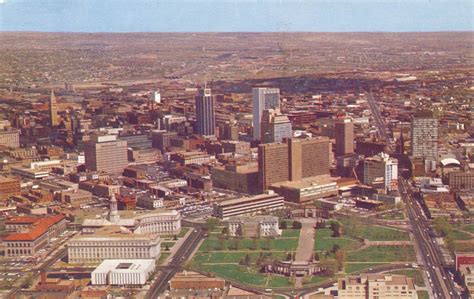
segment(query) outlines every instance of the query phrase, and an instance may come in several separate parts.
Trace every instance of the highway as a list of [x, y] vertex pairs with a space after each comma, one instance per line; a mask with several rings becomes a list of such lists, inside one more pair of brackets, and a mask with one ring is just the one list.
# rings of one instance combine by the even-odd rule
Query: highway
[[424, 216], [421, 208], [414, 197], [412, 192], [406, 180], [399, 178], [399, 190], [405, 204], [417, 247], [420, 252], [427, 270], [430, 286], [435, 298], [460, 298], [456, 291], [452, 280], [443, 267], [442, 256], [437, 244], [429, 233], [430, 229], [429, 221]]
[[168, 286], [168, 281], [181, 269], [182, 265], [185, 261], [189, 259], [194, 250], [198, 245], [201, 240], [205, 237], [205, 233], [203, 228], [199, 227], [195, 227], [192, 232], [176, 252], [173, 257], [168, 266], [160, 268], [160, 273], [151, 286], [145, 298], [158, 298], [160, 294], [166, 290]]
[[[399, 191], [406, 207], [416, 245], [415, 249], [421, 254], [424, 264], [426, 268], [429, 282], [429, 286], [435, 298], [445, 299], [446, 298], [451, 298], [455, 299], [460, 298], [455, 289], [453, 281], [443, 267], [442, 255], [435, 240], [430, 236], [430, 224], [423, 214], [422, 209], [414, 197], [408, 182], [402, 176], [398, 176]], [[374, 117], [379, 135], [383, 139], [387, 142], [387, 150], [389, 154], [393, 153], [394, 145], [390, 143], [387, 133], [387, 127], [371, 91], [367, 95], [368, 103]]]

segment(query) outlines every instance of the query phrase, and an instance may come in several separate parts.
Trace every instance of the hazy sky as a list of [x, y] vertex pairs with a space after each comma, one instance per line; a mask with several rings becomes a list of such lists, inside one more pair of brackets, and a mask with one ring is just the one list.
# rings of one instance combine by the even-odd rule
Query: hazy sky
[[473, 31], [473, 1], [439, 0], [260, 0], [92, 0], [0, 0], [0, 31], [105, 32], [181, 32], [232, 31], [318, 31], [324, 32], [371, 31]]

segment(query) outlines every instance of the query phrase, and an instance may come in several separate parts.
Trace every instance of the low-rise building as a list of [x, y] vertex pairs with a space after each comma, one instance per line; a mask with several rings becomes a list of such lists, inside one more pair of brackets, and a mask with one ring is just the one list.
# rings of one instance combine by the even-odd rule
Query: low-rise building
[[344, 278], [340, 278], [337, 285], [338, 291], [338, 298], [343, 299], [349, 298], [354, 299], [379, 298], [380, 299], [414, 299], [418, 298], [414, 283], [414, 279], [405, 276], [399, 275], [369, 274], [363, 274], [359, 276], [349, 276]]
[[338, 194], [337, 182], [326, 175], [321, 176], [310, 177], [295, 181], [286, 181], [272, 184], [270, 188], [284, 197], [286, 201], [297, 203], [303, 203], [312, 202], [316, 199], [334, 196]]
[[282, 231], [279, 227], [278, 217], [274, 216], [262, 216], [246, 217], [240, 216], [242, 217], [230, 217], [228, 221], [228, 232], [230, 236], [237, 237], [237, 236], [249, 238], [250, 237], [277, 237], [281, 235]]
[[232, 216], [236, 216], [248, 214], [255, 214], [259, 212], [266, 211], [270, 211], [280, 209], [282, 209], [284, 204], [284, 198], [276, 194], [272, 191], [267, 192], [269, 193], [249, 197], [245, 197], [221, 201], [213, 204], [213, 214], [214, 216], [222, 219], [227, 218]]
[[50, 243], [52, 238], [59, 236], [66, 228], [66, 221], [64, 215], [51, 215], [53, 216], [39, 217], [17, 217], [9, 219], [5, 222], [7, 230], [11, 231], [15, 228], [15, 232], [9, 234], [3, 238], [3, 242], [6, 248], [5, 253], [6, 257], [33, 255]]
[[111, 259], [109, 260], [104, 260], [91, 274], [91, 285], [144, 285], [150, 276], [155, 270], [155, 259], [131, 259], [127, 260], [117, 259]]
[[0, 201], [4, 201], [12, 196], [19, 195], [21, 194], [21, 180], [17, 177], [5, 177], [1, 176], [0, 179]]

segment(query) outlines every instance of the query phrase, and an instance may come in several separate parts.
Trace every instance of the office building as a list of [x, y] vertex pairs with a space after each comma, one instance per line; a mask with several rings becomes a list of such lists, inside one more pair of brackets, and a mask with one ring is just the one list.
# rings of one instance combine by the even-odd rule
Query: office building
[[232, 164], [228, 164], [224, 166], [216, 166], [211, 169], [211, 176], [214, 187], [219, 188], [230, 190], [241, 193], [254, 194], [258, 194], [260, 190], [257, 183], [259, 178], [258, 164], [254, 162], [250, 162], [245, 164], [239, 165]]
[[328, 138], [315, 138], [301, 139], [293, 138], [291, 139], [284, 139], [282, 143], [276, 143], [259, 145], [258, 152], [259, 181], [262, 190], [266, 190], [271, 184], [286, 181], [295, 181], [314, 176], [329, 174], [330, 162], [330, 143]]
[[338, 189], [337, 182], [328, 175], [323, 175], [319, 176], [311, 177], [300, 179], [302, 180], [280, 182], [272, 184], [268, 187], [284, 197], [286, 201], [292, 202], [300, 204], [305, 203], [310, 203], [317, 199], [334, 196], [338, 195]]
[[3, 243], [5, 246], [5, 256], [7, 257], [36, 255], [35, 254], [40, 250], [46, 247], [52, 240], [52, 239], [57, 237], [66, 230], [66, 218], [62, 215], [52, 215], [54, 216], [38, 217], [34, 217], [24, 216], [11, 218], [5, 221], [6, 230], [12, 232], [3, 238]]
[[116, 225], [103, 227], [91, 234], [78, 235], [71, 239], [68, 244], [68, 259], [70, 263], [90, 263], [97, 264], [102, 262], [107, 259], [155, 259], [159, 257], [160, 253], [161, 239], [158, 234], [144, 233], [133, 233], [128, 230]]
[[60, 120], [58, 114], [58, 105], [56, 97], [53, 90], [51, 90], [51, 92], [49, 102], [49, 109], [50, 121], [51, 127], [55, 127], [59, 125], [60, 124]]
[[16, 177], [6, 177], [0, 176], [0, 201], [4, 201], [8, 199], [12, 196], [19, 195], [21, 194], [21, 182], [20, 178]]
[[93, 171], [102, 171], [114, 174], [120, 174], [128, 164], [127, 149], [127, 141], [117, 139], [115, 135], [93, 135], [90, 141], [86, 142], [84, 149], [85, 157], [85, 164], [87, 169]]
[[152, 132], [151, 138], [152, 142], [152, 146], [158, 149], [163, 153], [165, 153], [171, 145], [171, 139], [177, 137], [177, 132], [170, 132], [162, 130], [162, 131], [157, 130]]
[[260, 140], [264, 143], [268, 143], [281, 142], [285, 138], [292, 138], [292, 128], [291, 123], [287, 116], [282, 114], [278, 109], [267, 109], [262, 112], [261, 126], [260, 127], [261, 132], [261, 136]]
[[117, 138], [120, 140], [126, 141], [127, 143], [128, 148], [139, 149], [148, 149], [152, 147], [152, 142], [148, 137], [146, 134], [123, 134], [125, 135], [121, 135]]
[[151, 259], [112, 259], [108, 260], [104, 260], [91, 274], [91, 285], [115, 285], [119, 286], [128, 285], [144, 285], [155, 270], [155, 260]]
[[4, 130], [0, 130], [0, 146], [3, 146], [11, 148], [19, 148], [20, 146], [20, 141], [19, 134], [20, 136], [19, 130], [13, 129], [2, 129]]
[[437, 161], [438, 155], [438, 120], [433, 117], [433, 113], [429, 111], [421, 111], [416, 113], [412, 119], [411, 126], [411, 145], [412, 149], [411, 153], [413, 158], [418, 158], [430, 160]]
[[354, 153], [354, 129], [352, 120], [348, 118], [341, 119], [337, 119], [335, 125], [335, 129], [336, 151], [335, 149], [336, 156], [350, 155]]
[[453, 171], [453, 172], [448, 173], [448, 184], [451, 189], [456, 190], [473, 190], [474, 188], [474, 172]]
[[218, 218], [225, 219], [232, 216], [236, 216], [248, 214], [255, 214], [264, 210], [269, 211], [283, 208], [284, 201], [283, 197], [280, 196], [271, 191], [267, 192], [269, 193], [257, 195], [252, 197], [245, 197], [221, 201], [213, 204], [213, 215]]
[[205, 88], [199, 90], [199, 94], [195, 97], [196, 115], [197, 122], [196, 123], [197, 133], [204, 136], [215, 136], [215, 121], [214, 106], [215, 102], [210, 89]]
[[261, 132], [260, 127], [263, 111], [269, 109], [280, 109], [280, 90], [277, 88], [252, 88], [253, 106], [253, 136], [255, 140], [260, 140], [261, 136]]
[[394, 158], [390, 158], [389, 154], [381, 153], [375, 156], [364, 159], [364, 184], [370, 185], [376, 187], [382, 187], [386, 190], [389, 191], [397, 189], [398, 169], [398, 160]]
[[362, 274], [359, 276], [351, 276], [343, 278], [339, 278], [337, 286], [338, 298], [343, 299], [364, 299], [368, 298], [375, 299], [414, 299], [418, 298], [413, 278], [400, 275], [374, 274]]

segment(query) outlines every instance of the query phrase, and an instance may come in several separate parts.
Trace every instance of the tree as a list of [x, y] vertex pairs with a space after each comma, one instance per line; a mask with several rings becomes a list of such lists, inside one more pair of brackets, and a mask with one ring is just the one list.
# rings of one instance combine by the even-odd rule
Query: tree
[[292, 228], [295, 229], [301, 229], [302, 227], [302, 223], [298, 221], [293, 221]]
[[286, 257], [286, 261], [291, 261], [292, 259], [292, 254], [291, 253], [287, 253]]
[[221, 236], [218, 237], [217, 247], [216, 245], [216, 250], [220, 250], [219, 251], [224, 249], [225, 242], [223, 237]]
[[266, 251], [271, 250], [271, 239], [269, 238], [265, 238], [264, 241], [263, 248], [261, 249], [268, 250]]
[[315, 251], [313, 257], [315, 261], [319, 261], [320, 260], [319, 253]]
[[207, 231], [213, 231], [217, 226], [221, 224], [221, 221], [219, 219], [215, 218], [207, 218], [206, 221], [206, 226], [205, 226]]
[[25, 288], [24, 289], [28, 288], [32, 285], [33, 281], [33, 276], [30, 274], [28, 274], [28, 276], [27, 274], [21, 284], [21, 288]]
[[448, 222], [448, 218], [446, 217], [438, 217], [434, 219], [434, 227], [437, 233], [438, 233], [443, 237], [447, 236], [448, 235], [452, 232], [452, 227], [450, 223]]
[[165, 246], [165, 251], [169, 251], [170, 249], [169, 250], [169, 246], [167, 243]]
[[336, 252], [340, 250], [340, 246], [338, 244], [334, 244], [331, 251], [333, 253], [338, 253]]
[[251, 264], [251, 259], [249, 255], [250, 254], [246, 254], [245, 259], [244, 257], [245, 264], [246, 266], [250, 266]]
[[177, 235], [174, 235], [173, 238], [174, 241], [177, 241], [178, 239]]
[[287, 225], [286, 220], [285, 222], [284, 220], [280, 222], [280, 229], [287, 229]]
[[330, 227], [332, 231], [332, 237], [340, 237], [341, 235], [341, 226], [339, 222], [333, 221], [332, 221], [330, 225]]
[[345, 259], [346, 256], [345, 251], [341, 250], [337, 250], [335, 254], [335, 255], [337, 270], [341, 271], [344, 267]]
[[258, 248], [258, 243], [259, 245], [258, 238], [252, 238], [252, 244], [250, 249], [253, 250], [257, 250]]
[[333, 259], [326, 258], [326, 259], [321, 260], [320, 265], [323, 270], [326, 274], [327, 275], [333, 275], [336, 271], [336, 266], [337, 268], [336, 261]]

